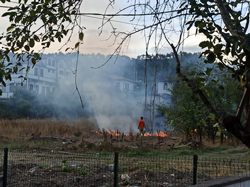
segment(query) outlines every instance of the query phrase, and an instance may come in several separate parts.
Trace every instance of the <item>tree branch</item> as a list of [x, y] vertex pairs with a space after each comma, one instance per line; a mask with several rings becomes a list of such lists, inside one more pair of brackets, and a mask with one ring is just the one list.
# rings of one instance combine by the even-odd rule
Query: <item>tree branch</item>
[[180, 61], [176, 50], [173, 44], [170, 44], [171, 47], [174, 53], [174, 54], [176, 61], [177, 65], [176, 63], [176, 72], [177, 74], [182, 80], [183, 81], [187, 82], [188, 86], [191, 87], [194, 92], [199, 95], [199, 96], [205, 105], [206, 105], [210, 112], [214, 114], [217, 121], [220, 121], [220, 117], [216, 110], [214, 108], [203, 93], [195, 84], [194, 82], [189, 79], [184, 75], [181, 72], [180, 65]]
[[245, 103], [247, 99], [247, 96], [249, 99], [249, 95], [250, 93], [249, 88], [246, 88], [245, 86], [243, 96], [240, 103], [236, 114], [236, 118], [239, 119], [240, 119], [243, 112], [243, 111], [245, 104]]
[[233, 24], [231, 18], [231, 17], [227, 9], [224, 5], [224, 2], [221, 0], [216, 0], [216, 3], [220, 11], [223, 21], [227, 28], [233, 36], [235, 36], [239, 37], [243, 40], [245, 39], [237, 33], [237, 30], [234, 30]]

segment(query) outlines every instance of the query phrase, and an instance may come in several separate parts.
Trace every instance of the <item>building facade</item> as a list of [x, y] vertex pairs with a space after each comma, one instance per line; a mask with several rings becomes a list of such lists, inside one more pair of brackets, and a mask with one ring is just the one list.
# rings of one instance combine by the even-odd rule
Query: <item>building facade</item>
[[12, 80], [10, 81], [6, 81], [6, 87], [1, 87], [2, 91], [2, 96], [0, 96], [0, 99], [6, 99], [10, 98], [13, 94], [13, 91], [17, 88], [15, 87], [21, 86], [22, 81], [23, 83], [23, 87], [28, 90], [34, 92], [38, 95], [47, 95], [51, 92], [55, 91], [58, 85], [58, 81], [73, 75], [69, 63], [62, 61], [63, 60], [58, 61], [56, 60], [55, 56], [51, 55], [46, 58], [41, 59], [43, 60], [38, 61], [34, 68], [26, 68], [32, 65], [28, 64], [30, 63], [24, 62], [22, 64], [24, 68], [24, 69], [16, 74], [12, 74]]

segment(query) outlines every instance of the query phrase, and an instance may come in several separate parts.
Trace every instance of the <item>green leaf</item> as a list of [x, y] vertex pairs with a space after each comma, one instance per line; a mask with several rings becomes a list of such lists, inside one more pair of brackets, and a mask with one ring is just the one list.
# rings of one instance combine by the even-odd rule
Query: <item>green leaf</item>
[[31, 48], [34, 47], [35, 44], [34, 39], [30, 39], [29, 44], [29, 45]]
[[83, 41], [84, 35], [82, 32], [80, 33], [79, 34], [79, 40]]
[[211, 74], [212, 69], [211, 68], [207, 68], [206, 73], [208, 76]]
[[199, 46], [202, 48], [208, 47], [208, 46], [210, 42], [208, 41], [204, 41], [200, 42]]
[[34, 58], [32, 58], [31, 61], [34, 66], [36, 63], [36, 59]]
[[34, 35], [34, 39], [35, 41], [40, 42], [40, 40], [38, 36], [36, 35]]
[[75, 49], [77, 49], [79, 45], [79, 43], [78, 41], [75, 45]]
[[27, 45], [24, 46], [24, 47], [26, 51], [29, 51], [30, 49], [31, 48]]
[[211, 93], [207, 88], [205, 91], [208, 97], [211, 97]]
[[210, 113], [208, 117], [212, 120], [215, 120], [215, 115], [212, 113]]
[[222, 44], [217, 44], [214, 48], [214, 53], [218, 54], [219, 53], [223, 51], [221, 50], [224, 45]]
[[21, 14], [19, 17], [18, 15], [15, 19], [15, 23], [17, 23], [23, 18]]
[[15, 26], [11, 25], [13, 26], [9, 26], [7, 29], [7, 32], [11, 31]]
[[204, 121], [200, 122], [198, 122], [198, 125], [205, 125], [207, 123]]
[[219, 127], [218, 128], [219, 133], [222, 133], [222, 129], [223, 128]]
[[206, 75], [202, 72], [197, 74], [199, 75], [197, 76], [204, 76]]
[[215, 57], [214, 53], [209, 53], [209, 55], [207, 57], [208, 61], [213, 62], [214, 62], [216, 57]]
[[217, 124], [213, 125], [213, 127], [218, 127], [219, 125], [219, 123], [215, 123]]

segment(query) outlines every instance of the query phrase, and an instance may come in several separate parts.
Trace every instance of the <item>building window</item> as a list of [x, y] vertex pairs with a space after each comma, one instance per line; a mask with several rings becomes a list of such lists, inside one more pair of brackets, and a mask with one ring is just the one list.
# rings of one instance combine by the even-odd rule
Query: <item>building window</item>
[[40, 76], [43, 77], [43, 69], [40, 69]]
[[30, 84], [29, 86], [29, 90], [32, 91], [33, 91], [33, 84]]
[[167, 83], [164, 83], [163, 88], [163, 90], [167, 90], [168, 86], [167, 87]]
[[48, 69], [48, 72], [50, 72], [50, 69]]
[[15, 87], [14, 83], [11, 83], [10, 86], [10, 92], [11, 92], [15, 91]]
[[57, 63], [59, 64], [59, 68], [63, 68], [62, 63]]
[[5, 89], [7, 88], [1, 85], [0, 87], [3, 93], [4, 93], [8, 90]]
[[125, 90], [129, 90], [129, 84], [127, 83], [125, 83]]
[[55, 60], [52, 61], [52, 66], [55, 66]]
[[47, 96], [50, 92], [50, 87], [46, 87], [46, 94]]
[[55, 88], [52, 88], [52, 92], [55, 92]]
[[59, 70], [59, 74], [62, 75], [63, 75], [63, 70]]
[[35, 90], [38, 94], [39, 92], [39, 86], [37, 85], [35, 85]]
[[51, 59], [48, 59], [48, 65], [51, 65]]
[[37, 76], [38, 76], [38, 68], [35, 68], [34, 71], [34, 75]]
[[45, 88], [46, 87], [42, 86], [42, 93], [40, 94], [45, 95]]

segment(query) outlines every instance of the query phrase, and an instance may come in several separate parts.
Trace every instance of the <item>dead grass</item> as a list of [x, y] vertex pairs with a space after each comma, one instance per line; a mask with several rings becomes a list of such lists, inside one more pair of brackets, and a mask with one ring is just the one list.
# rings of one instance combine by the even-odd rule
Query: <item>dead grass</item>
[[89, 132], [96, 126], [93, 120], [91, 119], [82, 118], [77, 120], [71, 121], [61, 121], [56, 119], [52, 119], [30, 120], [24, 119], [12, 120], [8, 120], [0, 119], [0, 136], [2, 140], [14, 141], [18, 141], [23, 140], [29, 138], [34, 134], [41, 134], [41, 136], [50, 136], [64, 138], [68, 138], [75, 137], [74, 133], [82, 132], [80, 133], [84, 134], [84, 132]]

